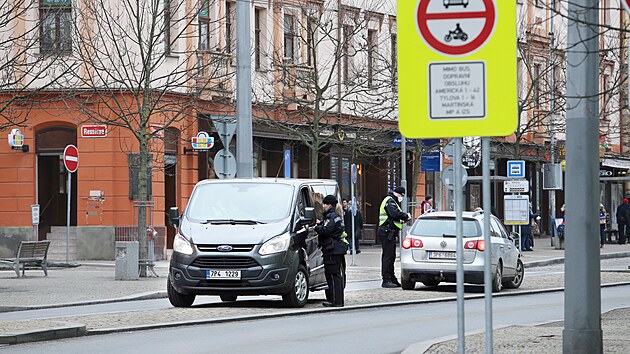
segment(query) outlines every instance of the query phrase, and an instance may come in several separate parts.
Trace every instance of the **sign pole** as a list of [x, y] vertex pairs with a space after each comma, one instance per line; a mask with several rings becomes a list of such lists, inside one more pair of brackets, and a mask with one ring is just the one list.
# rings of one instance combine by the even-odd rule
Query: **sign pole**
[[461, 160], [462, 160], [462, 138], [455, 138], [455, 159], [454, 163], [455, 167], [455, 188], [454, 193], [456, 220], [456, 256], [457, 254], [456, 275], [457, 305], [458, 333], [458, 354], [465, 354], [465, 329], [464, 306], [464, 286], [463, 282], [464, 278], [463, 259], [463, 203], [462, 196], [463, 192]]
[[352, 213], [351, 222], [351, 232], [352, 260], [351, 265], [356, 267], [355, 258], [356, 254], [355, 231], [356, 226], [355, 223], [356, 208], [355, 193], [356, 173], [357, 175], [356, 165], [352, 163], [351, 170], [351, 175], [352, 173], [351, 180], [351, 215]]
[[67, 173], [68, 178], [67, 179], [67, 227], [66, 248], [66, 263], [69, 263], [69, 253], [70, 233], [70, 217], [71, 209], [70, 211], [71, 205], [71, 178], [72, 174], [69, 170]]
[[[490, 163], [490, 137], [482, 137], [482, 173], [483, 177], [482, 184], [483, 204], [482, 208], [484, 212], [484, 220], [483, 224], [484, 232], [484, 241], [486, 245], [491, 245], [490, 229], [491, 203]], [[493, 343], [492, 294], [491, 254], [491, 252], [484, 252], [484, 289], [485, 311], [485, 325], [486, 331], [485, 335], [486, 345], [486, 353], [492, 353]], [[488, 251], [492, 247], [487, 247]]]

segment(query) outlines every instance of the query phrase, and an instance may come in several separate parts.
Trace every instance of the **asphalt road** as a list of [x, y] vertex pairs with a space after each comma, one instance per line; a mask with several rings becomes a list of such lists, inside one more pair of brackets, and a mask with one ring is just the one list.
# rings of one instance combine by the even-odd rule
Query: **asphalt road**
[[[399, 353], [415, 342], [434, 341], [457, 334], [456, 302], [447, 302], [411, 305], [286, 317], [249, 321], [159, 329], [155, 330], [84, 337], [50, 342], [43, 342], [0, 348], [0, 352], [23, 353], [73, 353], [88, 352], [92, 354], [105, 353], [260, 353]], [[562, 319], [564, 315], [564, 297], [562, 292], [547, 293], [493, 298], [494, 328], [511, 325], [529, 325]], [[615, 308], [630, 306], [630, 286], [602, 288], [602, 313]], [[484, 299], [465, 301], [466, 333], [484, 330]]]
[[[156, 309], [166, 309], [172, 307], [168, 299], [155, 299], [153, 300], [142, 300], [90, 305], [24, 311], [0, 312], [0, 321], [15, 320], [40, 319], [46, 319], [73, 316], [100, 314]], [[527, 269], [525, 276], [528, 282], [537, 277], [542, 277], [553, 274], [560, 274], [564, 272], [564, 264], [559, 264], [550, 266]], [[347, 283], [346, 292], [378, 288], [382, 285], [380, 280], [366, 280], [364, 281], [353, 281]], [[623, 259], [611, 259], [607, 260], [602, 260], [602, 269], [607, 268], [622, 268], [627, 267], [627, 260]], [[202, 306], [207, 304], [218, 303], [222, 301], [216, 296], [198, 296], [193, 306]], [[268, 299], [279, 300], [280, 296], [242, 296], [238, 300], [261, 300]], [[454, 284], [443, 284], [442, 288], [449, 287], [453, 287], [453, 293], [448, 295], [455, 295]]]

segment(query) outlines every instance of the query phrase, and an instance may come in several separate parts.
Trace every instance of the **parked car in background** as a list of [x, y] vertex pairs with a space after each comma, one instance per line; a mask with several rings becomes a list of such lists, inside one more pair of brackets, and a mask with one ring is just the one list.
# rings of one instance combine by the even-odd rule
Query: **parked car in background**
[[[456, 216], [454, 211], [428, 213], [421, 216], [416, 220], [403, 241], [401, 252], [401, 283], [403, 289], [410, 290], [415, 288], [416, 282], [420, 282], [427, 286], [436, 286], [441, 282], [456, 282]], [[492, 215], [479, 212], [463, 212], [463, 236], [464, 248], [463, 252], [464, 282], [474, 284], [484, 284], [485, 251], [491, 250], [492, 287], [494, 292], [499, 292], [504, 286], [508, 288], [518, 288], [522, 283], [524, 275], [524, 268], [519, 247], [515, 244], [518, 242], [518, 234], [509, 234], [499, 219]], [[483, 230], [483, 221], [485, 217], [490, 217], [490, 232], [491, 246], [485, 245]]]
[[[327, 194], [340, 195], [336, 181], [327, 180], [269, 179], [245, 179], [205, 180], [197, 183], [181, 216], [176, 206], [170, 209], [169, 219], [177, 228], [167, 282], [167, 294], [172, 305], [178, 307], [190, 307], [198, 295], [219, 295], [222, 301], [235, 301], [239, 295], [281, 295], [286, 305], [292, 307], [301, 307], [306, 304], [310, 291], [327, 289], [322, 253], [317, 241], [317, 234], [309, 229], [321, 215], [323, 197]], [[345, 279], [345, 266], [342, 270]]]

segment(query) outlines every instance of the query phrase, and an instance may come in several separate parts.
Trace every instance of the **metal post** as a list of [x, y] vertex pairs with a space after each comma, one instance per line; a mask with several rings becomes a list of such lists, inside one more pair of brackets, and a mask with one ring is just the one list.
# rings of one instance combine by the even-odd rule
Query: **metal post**
[[599, 203], [598, 148], [599, 82], [599, 0], [572, 0], [568, 4], [567, 79], [567, 148], [566, 159], [567, 163], [566, 186], [570, 193], [566, 193], [566, 232], [569, 237], [565, 239], [565, 297], [563, 343], [563, 353], [603, 353], [603, 345], [601, 322], [601, 298], [599, 232], [598, 207]]
[[[555, 40], [554, 33], [555, 1], [557, 0], [551, 0], [550, 34], [550, 53], [549, 57], [550, 73], [550, 85], [551, 89], [550, 96], [550, 125], [549, 123], [550, 131], [550, 163], [554, 165], [555, 161], [555, 116], [554, 112], [555, 108], [555, 76], [554, 53]], [[555, 190], [551, 189], [549, 195], [551, 222], [551, 246], [553, 247], [556, 242], [559, 246], [559, 240], [556, 241], [555, 236], [556, 200]]]
[[464, 286], [463, 281], [464, 277], [463, 260], [463, 204], [462, 195], [463, 191], [462, 178], [462, 138], [454, 138], [455, 144], [454, 160], [455, 182], [454, 196], [456, 219], [456, 257], [457, 261], [456, 268], [457, 311], [458, 327], [458, 354], [465, 354], [465, 330], [464, 307]]
[[70, 233], [70, 224], [71, 202], [71, 179], [72, 173], [68, 171], [67, 176], [68, 176], [67, 181], [67, 228], [66, 249], [66, 263], [69, 263], [69, 255]]
[[252, 123], [252, 117], [251, 74], [250, 31], [250, 1], [236, 1], [236, 8], [236, 89], [237, 137], [236, 161], [237, 159], [237, 176], [241, 178], [249, 178], [253, 177], [253, 160]]
[[[351, 215], [352, 213], [351, 222], [351, 228], [352, 236], [351, 234], [352, 256], [352, 260], [351, 265], [356, 266], [355, 260], [356, 252], [356, 248], [355, 237], [356, 232], [355, 217], [356, 213], [355, 190], [355, 185], [354, 174], [351, 178], [351, 201], [350, 199], [351, 207]], [[352, 171], [357, 171], [353, 167]], [[355, 173], [357, 172], [352, 172]], [[354, 163], [353, 166], [354, 167]]]
[[[405, 196], [403, 196], [402, 207], [403, 212], [408, 213], [408, 199], [407, 195], [409, 195], [409, 191], [407, 190], [406, 169], [406, 137], [401, 134], [401, 186], [406, 190]], [[406, 236], [407, 227], [407, 223], [403, 221], [402, 225], [401, 234], [399, 238], [399, 246], [402, 247], [402, 241]]]
[[486, 345], [486, 354], [492, 354], [493, 350], [493, 330], [492, 307], [492, 284], [491, 261], [491, 246], [490, 230], [491, 204], [490, 161], [490, 137], [482, 137], [482, 173], [483, 175], [482, 186], [484, 218], [483, 226], [484, 234], [484, 242], [486, 246], [486, 250], [484, 253], [484, 288], [485, 310], [485, 325], [486, 331], [485, 335]]

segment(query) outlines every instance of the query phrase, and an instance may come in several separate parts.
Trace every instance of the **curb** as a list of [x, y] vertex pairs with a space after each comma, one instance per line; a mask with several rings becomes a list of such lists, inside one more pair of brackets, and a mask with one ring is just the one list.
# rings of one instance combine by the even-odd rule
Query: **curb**
[[39, 329], [23, 331], [5, 334], [0, 335], [0, 344], [9, 344], [9, 345], [40, 341], [54, 340], [84, 336], [87, 332], [86, 327], [84, 324], [69, 322], [57, 322], [61, 325], [51, 328]]

